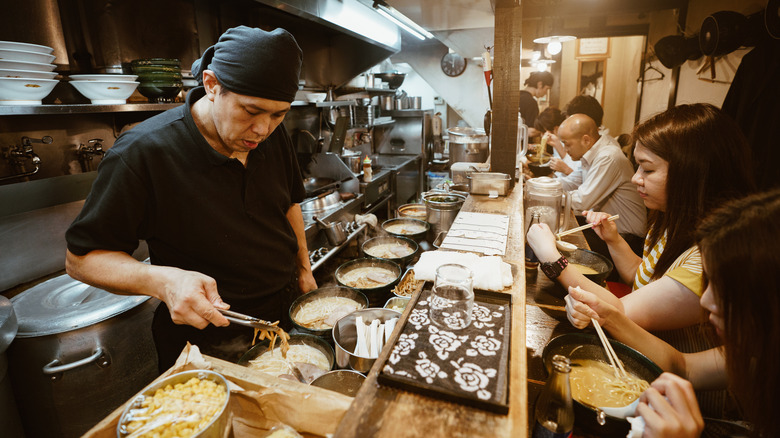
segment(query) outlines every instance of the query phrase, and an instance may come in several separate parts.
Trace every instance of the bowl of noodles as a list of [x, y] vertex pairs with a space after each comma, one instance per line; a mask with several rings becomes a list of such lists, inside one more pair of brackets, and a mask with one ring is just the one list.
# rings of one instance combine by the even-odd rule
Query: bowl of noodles
[[546, 370], [549, 374], [553, 355], [560, 354], [568, 357], [572, 363], [570, 379], [575, 412], [575, 423], [581, 429], [599, 437], [625, 437], [630, 429], [630, 425], [625, 419], [604, 414], [604, 424], [600, 424], [597, 418], [599, 414], [595, 406], [609, 408], [614, 408], [628, 405], [638, 398], [647, 386], [663, 372], [657, 365], [644, 355], [623, 343], [610, 339], [613, 348], [622, 362], [629, 375], [627, 380], [617, 379], [612, 370], [598, 336], [591, 333], [568, 333], [556, 337], [548, 342], [542, 354]]
[[398, 264], [403, 268], [414, 258], [418, 251], [418, 246], [416, 242], [408, 238], [395, 236], [378, 236], [365, 241], [362, 246], [363, 253], [368, 257], [393, 261]]
[[258, 343], [250, 349], [239, 359], [238, 363], [251, 369], [273, 375], [277, 377], [298, 381], [302, 379], [309, 384], [318, 377], [332, 369], [335, 359], [333, 348], [325, 341], [319, 337], [308, 334], [292, 334], [288, 342], [289, 346], [287, 353], [283, 352], [282, 346], [277, 343], [273, 350], [269, 350], [270, 343], [267, 339]]
[[357, 310], [368, 307], [368, 298], [361, 292], [352, 288], [340, 286], [325, 286], [302, 295], [293, 302], [289, 311], [289, 316], [294, 326], [299, 331], [329, 339], [333, 325], [342, 317]]
[[414, 240], [415, 242], [419, 242], [425, 239], [430, 228], [430, 224], [423, 220], [406, 217], [401, 217], [387, 220], [382, 223], [382, 229], [391, 236], [408, 238]]
[[608, 277], [613, 269], [613, 263], [606, 257], [596, 252], [578, 248], [567, 256], [568, 263], [583, 274], [587, 278], [595, 283], [603, 286], [607, 277]]
[[335, 273], [336, 280], [339, 285], [356, 289], [363, 293], [369, 299], [369, 307], [381, 307], [390, 296], [390, 292], [400, 279], [402, 272], [401, 267], [396, 263], [388, 260], [369, 258], [359, 258], [345, 263], [338, 267]]

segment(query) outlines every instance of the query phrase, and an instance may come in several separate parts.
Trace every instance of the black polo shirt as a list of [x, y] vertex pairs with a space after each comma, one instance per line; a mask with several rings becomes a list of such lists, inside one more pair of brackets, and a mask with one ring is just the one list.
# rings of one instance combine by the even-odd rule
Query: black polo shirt
[[520, 98], [519, 111], [524, 123], [528, 127], [533, 128], [537, 117], [539, 113], [538, 103], [531, 93], [525, 90], [520, 90]]
[[186, 104], [153, 117], [121, 135], [107, 153], [99, 166], [96, 180], [81, 212], [66, 233], [68, 249], [75, 254], [84, 255], [96, 249], [133, 252], [141, 239], [148, 241], [151, 263], [201, 272], [216, 279], [221, 297], [238, 310], [259, 305], [256, 299], [280, 290], [290, 283], [296, 271], [297, 240], [286, 215], [291, 204], [300, 202], [306, 196], [292, 144], [282, 123], [267, 139], [248, 155], [246, 169], [237, 159], [230, 159], [216, 152], [199, 132], [192, 117], [190, 106], [206, 93], [201, 87], [188, 93]]

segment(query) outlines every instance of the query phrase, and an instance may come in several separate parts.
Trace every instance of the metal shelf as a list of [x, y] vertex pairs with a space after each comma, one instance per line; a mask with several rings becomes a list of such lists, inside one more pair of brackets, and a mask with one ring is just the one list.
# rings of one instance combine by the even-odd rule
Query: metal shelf
[[63, 114], [80, 114], [99, 113], [122, 112], [132, 112], [155, 111], [161, 112], [181, 105], [184, 103], [127, 103], [129, 104], [113, 105], [75, 104], [53, 105], [18, 105], [0, 106], [0, 116], [9, 115], [40, 115]]

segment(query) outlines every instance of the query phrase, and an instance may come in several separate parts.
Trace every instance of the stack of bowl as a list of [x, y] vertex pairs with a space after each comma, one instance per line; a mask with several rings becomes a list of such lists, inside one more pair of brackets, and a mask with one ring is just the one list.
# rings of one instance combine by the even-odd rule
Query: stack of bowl
[[79, 74], [77, 75], [70, 75], [70, 82], [81, 94], [90, 99], [92, 104], [108, 105], [121, 104], [125, 104], [128, 99], [140, 84], [134, 80], [138, 77], [134, 75], [100, 74]]
[[139, 93], [148, 98], [151, 103], [173, 102], [175, 98], [183, 88], [181, 64], [178, 59], [154, 58], [144, 58], [131, 61], [131, 67], [134, 74], [138, 75], [139, 84], [138, 89]]
[[25, 43], [5, 41], [0, 41], [0, 105], [42, 105], [42, 99], [50, 94], [59, 81], [55, 79], [57, 73], [52, 71], [57, 67], [52, 62], [56, 58], [51, 47]]

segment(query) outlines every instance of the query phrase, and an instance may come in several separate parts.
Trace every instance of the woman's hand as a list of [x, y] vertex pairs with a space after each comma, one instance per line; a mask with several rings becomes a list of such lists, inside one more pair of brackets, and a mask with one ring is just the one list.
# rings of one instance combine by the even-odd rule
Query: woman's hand
[[606, 220], [612, 215], [602, 212], [584, 211], [582, 212], [585, 217], [587, 222], [594, 225], [592, 228], [597, 235], [608, 244], [615, 242], [621, 238], [617, 230], [617, 227], [614, 221], [610, 221]]
[[552, 232], [546, 223], [532, 225], [528, 231], [527, 240], [534, 252], [537, 258], [542, 262], [553, 262], [560, 258], [560, 254], [557, 249], [556, 244], [556, 239]]
[[550, 168], [557, 172], [561, 172], [567, 175], [571, 174], [573, 171], [573, 169], [567, 165], [564, 161], [558, 158], [552, 158], [550, 162]]
[[584, 329], [591, 323], [591, 319], [595, 319], [602, 325], [608, 322], [610, 315], [615, 312], [621, 311], [592, 293], [584, 290], [579, 287], [574, 287], [570, 286], [568, 295], [564, 297], [567, 318], [573, 326], [580, 329]]
[[665, 437], [680, 438], [699, 437], [704, 429], [704, 423], [694, 392], [693, 387], [690, 382], [676, 375], [669, 373], [664, 373], [640, 396], [640, 402], [637, 408], [637, 414], [642, 416], [645, 421], [645, 427], [643, 438]]

